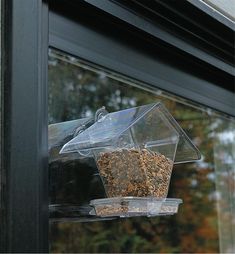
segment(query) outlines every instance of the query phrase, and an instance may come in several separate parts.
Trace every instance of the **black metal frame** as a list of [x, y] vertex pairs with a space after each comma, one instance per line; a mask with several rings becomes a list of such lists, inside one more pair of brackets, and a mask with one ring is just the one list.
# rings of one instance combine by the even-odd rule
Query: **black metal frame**
[[[153, 1], [163, 8], [163, 13], [154, 13], [162, 23], [157, 27], [155, 19], [145, 6], [140, 6], [140, 1], [136, 0], [128, 1], [111, 1], [107, 0], [91, 1], [53, 0], [49, 1], [50, 14], [48, 27], [48, 6], [46, 1], [41, 0], [3, 0], [4, 18], [3, 64], [4, 68], [2, 72], [3, 79], [4, 121], [1, 136], [5, 138], [1, 144], [1, 170], [0, 239], [0, 252], [48, 252], [48, 184], [47, 151], [47, 54], [49, 45], [116, 72], [140, 81], [213, 108], [235, 117], [234, 102], [234, 69], [231, 59], [230, 45], [234, 41], [229, 39], [232, 30], [226, 25], [228, 39], [218, 38], [218, 34], [211, 35], [208, 31], [200, 31], [200, 25], [195, 27], [194, 36], [200, 36], [205, 40], [208, 32], [208, 41], [190, 44], [191, 37], [186, 35], [187, 41], [182, 41], [182, 31], [186, 29], [183, 23], [178, 31], [178, 35], [170, 32], [171, 27], [168, 22], [160, 18], [166, 9], [173, 9], [170, 5], [165, 6], [166, 1]], [[211, 36], [218, 39], [214, 49], [210, 51]], [[182, 15], [183, 10], [179, 9], [174, 19], [175, 25]], [[210, 25], [214, 24], [221, 29], [225, 28], [215, 20], [210, 20]], [[207, 15], [198, 13], [201, 24], [203, 18], [208, 19]], [[176, 42], [184, 43], [176, 46]]]
[[47, 73], [48, 41], [48, 10], [47, 3], [39, 0], [4, 0], [3, 5], [4, 20], [3, 63], [4, 69], [2, 73], [3, 77], [4, 114], [3, 131], [4, 143], [2, 149], [3, 161], [1, 169], [2, 188], [1, 193], [0, 238], [0, 252], [48, 252], [48, 188], [47, 155], [48, 151], [47, 140]]
[[[229, 115], [235, 116], [234, 81], [234, 75], [231, 73], [235, 71], [233, 66], [229, 63], [229, 68], [225, 70], [228, 64], [215, 57], [212, 52], [204, 51], [200, 49], [200, 54], [194, 56], [193, 53], [197, 53], [197, 48], [185, 41], [180, 50], [175, 46], [173, 47], [175, 36], [166, 37], [162, 36], [161, 31], [164, 32], [163, 25], [159, 28], [155, 25], [150, 26], [148, 21], [147, 21], [139, 15], [135, 17], [135, 14], [128, 15], [128, 10], [118, 3], [126, 1], [93, 1], [87, 0], [88, 4], [80, 3], [77, 5], [76, 1], [66, 1], [60, 0], [61, 5], [58, 5], [58, 1], [51, 1], [50, 24], [49, 42], [50, 46], [57, 48], [91, 62], [115, 71], [132, 78], [175, 94], [225, 113]], [[190, 46], [195, 52], [187, 52]], [[156, 39], [156, 31], [160, 31]], [[218, 59], [220, 65], [215, 66]], [[183, 47], [187, 43], [189, 47]], [[128, 5], [132, 1], [127, 1]], [[232, 40], [229, 35], [228, 40]]]
[[[233, 55], [234, 39], [232, 29], [222, 25], [218, 22], [208, 16], [204, 17], [202, 12], [186, 1], [181, 1], [180, 4], [173, 1], [155, 0], [148, 1], [144, 3], [142, 0], [131, 0], [127, 1], [123, 0], [115, 0], [111, 1], [101, 0], [97, 1], [89, 0], [85, 0], [90, 4], [120, 19], [152, 36], [165, 42], [179, 50], [189, 54], [189, 57], [194, 57], [212, 66], [230, 74], [234, 74], [234, 60]], [[214, 21], [211, 24], [211, 18]], [[194, 19], [198, 19], [196, 23]], [[218, 29], [214, 29], [215, 25]]]
[[217, 11], [215, 11], [214, 7], [211, 3], [211, 7], [206, 3], [202, 1], [186, 0], [188, 1], [195, 6], [215, 19], [222, 23], [226, 26], [234, 30], [235, 32], [234, 19], [234, 18], [230, 16], [228, 19], [226, 16], [222, 15]]

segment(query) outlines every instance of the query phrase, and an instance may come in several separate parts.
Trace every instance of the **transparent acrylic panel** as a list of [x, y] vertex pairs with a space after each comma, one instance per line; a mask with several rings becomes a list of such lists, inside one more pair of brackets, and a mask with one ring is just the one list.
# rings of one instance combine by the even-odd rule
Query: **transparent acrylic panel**
[[[152, 89], [146, 85], [118, 76], [63, 53], [51, 49], [49, 57], [49, 124], [55, 124], [85, 118], [89, 119], [95, 114], [96, 110], [104, 105], [109, 112], [113, 112], [129, 108], [162, 101], [202, 154], [201, 161], [184, 164], [174, 165], [169, 190], [168, 197], [182, 199], [183, 203], [176, 214], [172, 216], [150, 217], [137, 217], [125, 219], [98, 219], [87, 216], [90, 211], [89, 202], [94, 199], [104, 198], [105, 193], [102, 183], [98, 175], [96, 164], [93, 158], [79, 159], [76, 153], [68, 155], [58, 156], [59, 151], [67, 139], [59, 142], [59, 147], [50, 150], [50, 162], [49, 166], [50, 176], [50, 201], [53, 209], [50, 220], [50, 251], [55, 252], [112, 253], [125, 252], [136, 253], [140, 252], [151, 253], [219, 253], [235, 253], [235, 237], [234, 185], [235, 165], [234, 143], [235, 121], [209, 109], [207, 109], [183, 99], [161, 91]], [[70, 139], [73, 133], [69, 134]], [[60, 205], [59, 209], [55, 206]]]

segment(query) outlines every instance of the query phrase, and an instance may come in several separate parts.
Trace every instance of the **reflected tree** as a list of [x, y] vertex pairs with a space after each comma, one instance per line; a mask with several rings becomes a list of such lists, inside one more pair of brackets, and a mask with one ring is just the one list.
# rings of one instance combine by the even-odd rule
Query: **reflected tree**
[[[49, 123], [56, 123], [90, 116], [94, 115], [97, 109], [103, 106], [110, 112], [158, 101], [162, 101], [179, 123], [200, 149], [203, 159], [197, 163], [179, 164], [174, 167], [168, 197], [182, 198], [184, 202], [177, 215], [151, 218], [139, 217], [109, 221], [82, 223], [52, 223], [50, 227], [50, 243], [52, 252], [85, 252], [89, 253], [96, 252], [128, 252], [132, 253], [145, 252], [157, 253], [208, 252], [214, 253], [219, 251], [219, 233], [217, 208], [219, 191], [221, 194], [220, 201], [227, 200], [229, 193], [233, 193], [232, 199], [234, 203], [234, 170], [224, 167], [224, 160], [234, 159], [234, 144], [221, 141], [229, 130], [234, 131], [235, 124], [228, 125], [228, 120], [191, 106], [187, 105], [173, 96], [146, 91], [132, 85], [111, 77], [105, 71], [95, 70], [89, 65], [85, 65], [77, 59], [51, 49], [49, 57]], [[59, 196], [61, 202], [68, 200], [74, 204], [86, 196], [86, 187], [83, 182], [82, 171], [87, 167], [76, 164], [72, 171], [64, 165], [60, 170], [64, 171], [60, 178], [60, 187], [54, 190], [51, 197]], [[66, 192], [63, 185], [77, 178], [75, 185], [82, 185], [83, 193], [73, 197], [73, 188]], [[50, 164], [51, 173], [60, 169], [55, 164]], [[225, 204], [221, 204], [223, 211], [230, 201]], [[222, 185], [229, 187], [222, 193]], [[55, 173], [50, 177], [56, 179]], [[74, 187], [81, 191], [80, 186]], [[227, 220], [231, 220], [230, 216]]]

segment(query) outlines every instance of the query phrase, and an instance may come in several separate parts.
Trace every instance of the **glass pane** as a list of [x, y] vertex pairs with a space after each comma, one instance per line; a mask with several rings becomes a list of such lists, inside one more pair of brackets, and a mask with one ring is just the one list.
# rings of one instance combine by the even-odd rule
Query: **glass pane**
[[[146, 85], [84, 62], [67, 54], [51, 49], [49, 53], [49, 138], [50, 204], [50, 252], [81, 252], [85, 253], [100, 252], [104, 253], [125, 252], [166, 253], [199, 252], [203, 253], [234, 252], [235, 228], [234, 206], [235, 154], [235, 123], [234, 119], [226, 117], [210, 109], [207, 109], [183, 99], [150, 87]], [[90, 200], [105, 197], [104, 189], [93, 158], [79, 158], [76, 153], [67, 154], [63, 155], [59, 154], [61, 147], [83, 128], [91, 125], [96, 111], [104, 105], [109, 113], [133, 107], [157, 102], [161, 101], [163, 103], [199, 149], [203, 158], [198, 162], [174, 165], [168, 196], [170, 198], [179, 198], [183, 201], [177, 214], [172, 216], [150, 217], [139, 217], [105, 220], [88, 214], [92, 209], [89, 205]]]

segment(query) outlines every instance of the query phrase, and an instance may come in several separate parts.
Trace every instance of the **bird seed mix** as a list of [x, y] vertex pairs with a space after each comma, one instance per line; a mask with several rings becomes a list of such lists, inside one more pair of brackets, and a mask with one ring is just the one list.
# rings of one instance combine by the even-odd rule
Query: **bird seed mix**
[[140, 150], [136, 149], [121, 149], [110, 152], [102, 153], [101, 154], [97, 162], [98, 167], [105, 186], [107, 197], [118, 197], [133, 196], [140, 197], [151, 196], [159, 198], [165, 198], [167, 195], [173, 165], [173, 161], [161, 154], [144, 149]]

